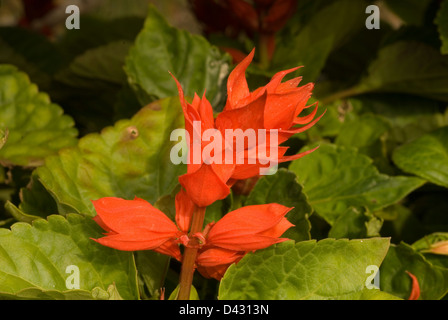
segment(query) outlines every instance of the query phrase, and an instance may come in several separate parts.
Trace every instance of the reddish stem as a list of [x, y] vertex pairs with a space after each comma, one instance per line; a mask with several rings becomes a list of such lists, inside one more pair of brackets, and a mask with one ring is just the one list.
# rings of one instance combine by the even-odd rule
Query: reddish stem
[[179, 286], [178, 300], [189, 300], [190, 294], [195, 268], [195, 263], [198, 249], [196, 245], [198, 245], [198, 239], [194, 237], [191, 237], [194, 234], [202, 231], [205, 215], [206, 207], [197, 207], [193, 215], [189, 236], [190, 236], [190, 241], [191, 246], [185, 247], [183, 257], [180, 277]]

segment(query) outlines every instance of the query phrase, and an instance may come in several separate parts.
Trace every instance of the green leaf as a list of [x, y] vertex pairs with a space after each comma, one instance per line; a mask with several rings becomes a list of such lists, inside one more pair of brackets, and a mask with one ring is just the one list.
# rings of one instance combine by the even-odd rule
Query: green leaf
[[[136, 267], [131, 252], [123, 252], [102, 246], [91, 239], [101, 237], [103, 231], [93, 220], [74, 214], [70, 214], [65, 218], [59, 215], [48, 216], [48, 220], [40, 219], [35, 220], [32, 225], [21, 222], [14, 224], [10, 229], [0, 229], [0, 294], [3, 298], [26, 299], [76, 299], [111, 298], [110, 294], [105, 295], [110, 285], [115, 285], [120, 296], [124, 299], [138, 299]], [[75, 278], [79, 278], [79, 289], [71, 287], [77, 282]]]
[[246, 255], [240, 262], [229, 267], [221, 282], [219, 290], [219, 299], [242, 300], [262, 299], [271, 300], [305, 300], [371, 298], [378, 295], [366, 294], [365, 289], [370, 273], [365, 270], [372, 265], [379, 267], [388, 250], [390, 240], [386, 238], [373, 238], [358, 240], [343, 240], [325, 239], [318, 242], [314, 240], [298, 242], [288, 241], [254, 253]]
[[136, 263], [138, 271], [139, 276], [145, 285], [148, 292], [150, 298], [155, 299], [160, 298], [160, 291], [164, 284], [164, 282], [169, 265], [170, 261], [170, 257], [166, 255], [161, 254], [148, 250], [143, 251], [139, 251], [135, 252]]
[[141, 109], [131, 120], [120, 120], [112, 127], [107, 127], [99, 134], [90, 134], [79, 140], [78, 146], [60, 151], [57, 155], [46, 158], [46, 165], [36, 169], [36, 173], [43, 186], [52, 194], [58, 205], [59, 213], [75, 212], [94, 216], [95, 212], [91, 201], [102, 197], [111, 196], [132, 199], [136, 196], [144, 199], [154, 204], [161, 196], [169, 194], [178, 184], [178, 176], [184, 173], [186, 167], [181, 164], [175, 166], [170, 159], [170, 152], [173, 144], [170, 140], [171, 132], [175, 129], [183, 127], [183, 116], [178, 98], [168, 98], [151, 104]]
[[376, 217], [376, 216], [364, 209], [349, 208], [336, 219], [329, 232], [328, 237], [333, 238], [344, 238], [355, 239], [371, 237], [380, 236], [379, 232], [382, 226], [382, 220]]
[[45, 157], [55, 153], [60, 149], [76, 144], [77, 131], [74, 127], [74, 122], [72, 118], [63, 114], [62, 108], [51, 102], [47, 94], [39, 92], [36, 85], [30, 83], [28, 76], [9, 65], [0, 65], [0, 130], [8, 133], [7, 137], [3, 134], [4, 145], [0, 150], [0, 163], [7, 165], [36, 166], [42, 164]]
[[335, 138], [335, 144], [343, 146], [349, 146], [359, 148], [370, 146], [376, 142], [389, 128], [387, 121], [381, 116], [374, 114], [364, 114], [360, 116], [345, 122], [341, 127], [339, 135]]
[[357, 108], [361, 109], [363, 113], [372, 113], [386, 121], [390, 129], [387, 133], [387, 143], [391, 145], [391, 148], [395, 148], [397, 144], [401, 144], [415, 139], [426, 133], [448, 124], [448, 113], [441, 114], [439, 104], [437, 101], [426, 98], [417, 97], [412, 95], [394, 94], [376, 94], [372, 95], [366, 95], [350, 98], [350, 104]]
[[424, 43], [412, 41], [400, 41], [387, 46], [383, 48], [379, 51], [377, 59], [372, 62], [368, 69], [368, 73], [355, 88], [354, 92], [358, 93], [377, 92], [384, 92], [405, 93], [417, 95], [447, 102], [448, 98], [448, 56], [442, 56], [438, 50]]
[[[282, 32], [277, 43], [271, 67], [274, 70], [280, 70], [300, 66], [305, 66], [298, 71], [303, 77], [305, 82], [315, 81], [331, 52], [358, 31], [365, 27], [365, 7], [362, 2], [358, 1], [344, 0], [332, 1], [328, 6], [326, 1], [325, 6], [313, 14], [308, 16], [308, 20], [298, 29], [291, 27]], [[303, 13], [298, 9], [299, 14]], [[293, 22], [297, 21], [290, 19]]]
[[391, 246], [387, 255], [380, 269], [380, 286], [381, 290], [405, 299], [409, 297], [412, 285], [411, 279], [406, 272], [407, 270], [417, 277], [421, 292], [420, 299], [425, 300], [433, 300], [440, 299], [448, 293], [448, 269], [434, 265], [430, 262], [420, 253], [405, 243]]
[[440, 186], [448, 187], [448, 126], [446, 126], [424, 135], [417, 139], [401, 146], [397, 148], [393, 154], [393, 161], [402, 170], [409, 173], [414, 174]]
[[258, 181], [246, 200], [245, 205], [253, 205], [271, 203], [277, 203], [285, 206], [294, 208], [285, 217], [296, 227], [287, 230], [283, 236], [297, 241], [310, 240], [310, 231], [311, 225], [308, 219], [312, 212], [312, 209], [302, 191], [302, 187], [298, 182], [295, 174], [285, 169], [279, 169], [276, 174], [272, 175], [262, 176]]
[[421, 239], [418, 240], [412, 244], [412, 247], [420, 252], [424, 253], [425, 252], [430, 252], [434, 245], [440, 244], [440, 243], [448, 241], [448, 233], [446, 232], [436, 232], [438, 233], [434, 233], [427, 235]]
[[126, 83], [127, 78], [123, 69], [126, 56], [132, 44], [128, 41], [122, 40], [116, 40], [105, 45], [96, 47], [88, 50], [76, 57], [70, 64], [67, 69], [57, 74], [56, 79], [61, 82], [71, 86], [89, 89], [94, 86], [101, 80], [111, 85], [118, 86]]
[[207, 88], [207, 96], [212, 105], [216, 105], [222, 98], [222, 92], [228, 72], [230, 59], [227, 54], [221, 54], [217, 48], [209, 44], [206, 39], [198, 35], [193, 35], [184, 30], [180, 30], [170, 26], [151, 4], [143, 29], [137, 37], [136, 41], [127, 58], [125, 70], [128, 76], [129, 83], [133, 86], [142, 104], [145, 105], [153, 99], [169, 97], [178, 95], [176, 84], [169, 71], [182, 83], [185, 94], [192, 97], [196, 91], [201, 96]]
[[[196, 288], [193, 286], [191, 286], [190, 295], [189, 300], [200, 300]], [[168, 299], [169, 300], [177, 300], [177, 296], [179, 291], [179, 284], [173, 291], [170, 295]]]
[[372, 212], [398, 202], [414, 190], [422, 185], [425, 181], [418, 178], [401, 176], [390, 176], [379, 173], [376, 167], [372, 165], [372, 160], [368, 157], [358, 153], [356, 149], [328, 144], [321, 144], [319, 149], [308, 155], [291, 163], [289, 169], [297, 174], [298, 180], [304, 187], [304, 192], [308, 197], [310, 204], [318, 214], [331, 224], [351, 206], [358, 208], [365, 207]]
[[436, 266], [439, 266], [448, 269], [448, 254], [447, 250], [448, 238], [448, 232], [434, 232], [426, 235], [422, 238], [416, 241], [412, 244], [412, 248], [424, 255], [425, 258], [431, 263]]
[[436, 18], [435, 23], [437, 24], [440, 38], [442, 42], [441, 53], [444, 54], [448, 54], [448, 1], [444, 0], [441, 5]]
[[43, 35], [30, 29], [21, 27], [0, 27], [0, 46], [2, 49], [0, 52], [0, 64], [8, 64], [13, 65], [29, 76], [32, 82], [37, 84], [41, 90], [49, 90], [51, 82], [51, 76], [63, 65], [64, 61], [62, 56], [53, 42]]

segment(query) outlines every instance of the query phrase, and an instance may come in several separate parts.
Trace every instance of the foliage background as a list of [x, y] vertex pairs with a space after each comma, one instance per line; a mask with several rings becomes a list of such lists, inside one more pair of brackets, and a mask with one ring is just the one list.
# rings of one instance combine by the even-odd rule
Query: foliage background
[[[174, 218], [173, 196], [177, 189], [177, 178], [186, 168], [169, 163], [170, 132], [184, 124], [176, 89], [168, 70], [180, 80], [188, 95], [206, 93], [218, 113], [226, 99], [225, 81], [235, 62], [222, 48], [235, 48], [246, 54], [258, 44], [258, 34], [238, 33], [237, 37], [221, 32], [207, 32], [185, 1], [145, 1], [104, 0], [78, 4], [82, 9], [80, 30], [65, 30], [65, 2], [51, 9], [54, 15], [29, 16], [26, 21], [19, 1], [2, 1], [0, 14], [0, 75], [0, 296], [9, 299], [159, 299], [161, 286], [166, 288], [166, 298], [177, 287], [179, 264], [152, 252], [127, 253], [102, 247], [90, 240], [101, 235], [101, 229], [90, 219], [95, 214], [90, 200], [106, 196], [144, 198]], [[230, 267], [221, 283], [196, 276], [194, 283], [199, 299], [405, 299], [412, 289], [407, 270], [418, 277], [422, 299], [444, 299], [448, 291], [448, 188], [448, 0], [386, 0], [374, 3], [381, 7], [381, 28], [370, 30], [365, 27], [367, 0], [299, 0], [294, 14], [275, 36], [276, 48], [270, 63], [260, 63], [259, 49], [247, 75], [251, 89], [266, 84], [275, 72], [301, 65], [302, 83], [315, 82], [314, 98], [326, 113], [315, 127], [289, 141], [291, 154], [318, 144], [320, 148], [311, 155], [284, 165], [275, 175], [262, 177], [248, 194], [233, 193], [229, 198], [215, 203], [207, 212], [206, 224], [243, 205], [274, 202], [296, 207], [287, 216], [296, 226], [286, 235], [293, 240], [246, 256], [239, 264]], [[366, 290], [366, 266], [380, 265], [380, 290]], [[80, 289], [68, 289], [66, 267], [73, 264], [80, 268]]]

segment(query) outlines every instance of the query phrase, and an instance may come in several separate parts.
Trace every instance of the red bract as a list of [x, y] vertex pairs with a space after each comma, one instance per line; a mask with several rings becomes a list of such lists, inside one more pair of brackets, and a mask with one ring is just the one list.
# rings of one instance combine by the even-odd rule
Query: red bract
[[182, 257], [176, 240], [183, 234], [169, 218], [162, 212], [143, 199], [126, 200], [113, 197], [107, 197], [92, 201], [97, 214], [93, 219], [107, 232], [103, 238], [93, 240], [105, 246], [125, 251], [151, 250], [172, 256], [178, 260]]
[[419, 283], [417, 277], [410, 272], [408, 271], [405, 272], [410, 276], [410, 277], [412, 280], [412, 287], [410, 295], [408, 299], [409, 300], [418, 300], [418, 299], [420, 296], [420, 288]]
[[[236, 66], [229, 76], [227, 84], [227, 100], [224, 110], [216, 117], [215, 126], [223, 133], [230, 128], [235, 129], [239, 128], [243, 130], [250, 128], [255, 130], [265, 129], [267, 133], [264, 142], [266, 146], [277, 150], [276, 158], [278, 163], [297, 159], [315, 150], [315, 149], [294, 156], [284, 157], [287, 148], [278, 146], [289, 139], [292, 135], [303, 132], [312, 127], [322, 117], [324, 113], [316, 118], [318, 104], [307, 105], [314, 86], [312, 83], [302, 86], [298, 86], [301, 81], [301, 77], [282, 82], [286, 75], [298, 69], [294, 68], [276, 73], [267, 85], [250, 92], [246, 78], [245, 73], [253, 58], [254, 54], [254, 49], [241, 63]], [[244, 179], [252, 177], [257, 174], [261, 165], [246, 163], [242, 165], [237, 165], [232, 175], [231, 179]], [[271, 143], [270, 135], [268, 130], [277, 130], [277, 141]], [[304, 116], [300, 116], [301, 112], [314, 105], [313, 111]]]
[[[196, 93], [191, 104], [186, 101], [180, 83], [176, 80], [185, 119], [185, 128], [190, 137], [187, 174], [179, 177], [179, 181], [195, 204], [203, 208], [218, 200], [223, 199], [229, 195], [231, 186], [238, 180], [246, 179], [257, 176], [265, 169], [277, 165], [282, 162], [298, 159], [314, 150], [291, 156], [285, 156], [288, 147], [279, 146], [293, 135], [305, 131], [314, 125], [322, 116], [315, 118], [318, 106], [316, 102], [314, 110], [307, 115], [299, 116], [303, 110], [312, 106], [307, 106], [313, 87], [313, 83], [298, 87], [301, 78], [296, 78], [283, 82], [282, 81], [287, 74], [297, 70], [296, 68], [279, 72], [275, 74], [267, 85], [250, 92], [246, 81], [245, 72], [254, 57], [254, 49], [229, 75], [227, 86], [228, 97], [224, 110], [214, 120], [212, 107], [204, 95], [201, 99]], [[210, 141], [204, 141], [202, 136], [206, 130], [216, 130], [222, 138], [221, 153], [217, 155], [221, 161], [217, 162], [202, 159], [203, 150], [209, 147]], [[245, 145], [238, 151], [237, 142], [233, 140], [237, 132]], [[248, 138], [247, 145], [244, 139], [248, 130], [256, 136], [253, 140]], [[229, 140], [227, 134], [229, 130], [234, 133]]]
[[[179, 82], [174, 78], [178, 87], [180, 101], [182, 106], [185, 120], [185, 129], [189, 136], [189, 144], [187, 173], [179, 177], [179, 182], [185, 189], [189, 197], [200, 207], [205, 207], [220, 199], [223, 199], [229, 195], [230, 191], [230, 187], [227, 183], [234, 170], [234, 164], [214, 164], [216, 163], [206, 164], [202, 158], [203, 150], [210, 142], [204, 141], [201, 139], [205, 130], [215, 128], [212, 108], [205, 96], [201, 99], [196, 94], [191, 104], [186, 102], [182, 88]], [[199, 131], [193, 122], [200, 123], [200, 129]]]
[[152, 250], [173, 257], [182, 262], [182, 256], [178, 244], [188, 247], [192, 246], [199, 249], [195, 267], [206, 277], [220, 279], [229, 265], [237, 262], [248, 252], [268, 247], [273, 244], [288, 240], [280, 237], [287, 229], [293, 226], [285, 217], [286, 213], [291, 209], [278, 204], [257, 205], [244, 207], [228, 213], [216, 223], [211, 223], [202, 231], [188, 236], [188, 231], [193, 213], [196, 208], [185, 192], [181, 190], [176, 197], [176, 221], [178, 226], [163, 213], [143, 199], [126, 200], [113, 197], [102, 198], [93, 202], [97, 214], [93, 219], [107, 232], [103, 238], [92, 239], [105, 246], [125, 251]]
[[203, 276], [220, 280], [226, 270], [232, 263], [236, 263], [248, 252], [266, 248], [274, 244], [289, 240], [280, 236], [288, 229], [293, 226], [285, 217], [286, 213], [292, 209], [278, 204], [268, 204], [243, 207], [227, 214], [215, 224], [209, 224], [204, 232], [204, 239], [205, 243], [199, 251], [197, 262], [198, 270]]

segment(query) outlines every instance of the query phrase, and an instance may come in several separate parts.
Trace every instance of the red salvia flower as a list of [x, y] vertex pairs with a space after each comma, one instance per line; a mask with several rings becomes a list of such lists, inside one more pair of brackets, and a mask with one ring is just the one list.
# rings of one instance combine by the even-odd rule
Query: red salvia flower
[[[279, 146], [293, 135], [305, 131], [314, 125], [322, 116], [315, 118], [318, 107], [316, 103], [313, 111], [305, 116], [299, 116], [303, 110], [312, 106], [307, 106], [307, 102], [311, 96], [313, 84], [298, 87], [301, 79], [297, 78], [282, 82], [284, 77], [298, 68], [294, 68], [275, 74], [267, 85], [250, 92], [246, 81], [245, 72], [254, 57], [254, 49], [229, 75], [227, 86], [228, 97], [224, 110], [214, 119], [212, 106], [203, 94], [202, 99], [195, 95], [191, 104], [186, 101], [180, 83], [174, 78], [178, 86], [179, 96], [185, 117], [185, 128], [190, 137], [187, 173], [179, 177], [179, 181], [195, 204], [203, 208], [218, 200], [223, 199], [229, 195], [231, 186], [238, 180], [246, 179], [260, 175], [261, 169], [283, 162], [298, 159], [316, 149], [292, 156], [285, 156], [288, 147]], [[218, 130], [223, 138], [222, 149], [230, 149], [232, 154], [230, 163], [224, 156], [224, 152], [220, 155], [222, 160], [220, 164], [202, 159], [202, 152], [211, 142], [202, 140], [202, 134], [209, 129]], [[255, 145], [247, 143], [242, 151], [236, 152], [235, 141], [225, 141], [226, 133], [229, 130], [244, 132], [249, 129], [258, 133]], [[276, 139], [271, 139], [275, 135], [269, 130], [275, 130]], [[263, 156], [259, 151], [262, 147], [265, 151]], [[259, 134], [260, 130], [265, 133], [263, 137]], [[200, 130], [195, 124], [200, 123]], [[239, 163], [237, 159], [243, 159]]]
[[194, 245], [199, 249], [196, 264], [199, 272], [206, 277], [220, 280], [228, 266], [239, 261], [246, 253], [268, 247], [273, 244], [289, 239], [279, 237], [293, 225], [284, 217], [291, 208], [276, 204], [256, 205], [244, 207], [228, 213], [216, 223], [211, 223], [201, 232], [189, 236], [188, 231], [191, 219], [195, 206], [183, 190], [176, 195], [176, 224], [162, 212], [143, 199], [126, 200], [113, 197], [102, 198], [93, 202], [97, 214], [93, 219], [107, 232], [104, 237], [94, 240], [105, 246], [125, 251], [152, 250], [172, 257], [182, 262], [179, 244], [190, 246], [191, 238], [199, 239], [199, 245]]
[[[238, 64], [229, 76], [227, 84], [227, 100], [224, 110], [216, 117], [215, 126], [224, 134], [225, 130], [230, 128], [235, 129], [239, 128], [243, 130], [250, 128], [255, 130], [262, 129], [269, 130], [273, 129], [278, 130], [277, 141], [278, 145], [288, 140], [292, 135], [303, 132], [312, 127], [322, 117], [324, 113], [316, 118], [318, 104], [306, 105], [310, 98], [314, 85], [310, 83], [303, 86], [298, 86], [301, 81], [300, 77], [283, 82], [283, 77], [299, 68], [295, 68], [279, 72], [273, 76], [267, 85], [250, 92], [245, 75], [246, 70], [254, 56], [254, 49], [240, 64]], [[246, 179], [257, 175], [261, 166], [260, 164], [250, 164], [246, 162], [242, 165], [237, 165], [232, 175], [231, 179]], [[314, 151], [314, 149], [292, 156], [285, 157], [286, 147], [275, 146], [277, 150], [276, 158], [279, 163], [297, 159]], [[313, 111], [306, 115], [300, 116], [301, 112], [314, 105]], [[265, 139], [266, 145], [272, 147], [268, 130]]]
[[[185, 189], [189, 197], [193, 200], [195, 204], [201, 207], [205, 207], [211, 204], [217, 200], [223, 199], [229, 195], [230, 191], [230, 187], [227, 183], [234, 170], [235, 164], [217, 164], [213, 163], [209, 164], [205, 163], [202, 158], [203, 150], [210, 142], [206, 142], [202, 140], [203, 133], [208, 129], [215, 129], [214, 123], [213, 110], [204, 93], [202, 100], [196, 94], [191, 104], [186, 102], [182, 88], [179, 82], [174, 78], [178, 87], [180, 101], [182, 106], [185, 120], [185, 128], [190, 138], [189, 145], [187, 173], [179, 177], [179, 182]], [[200, 123], [200, 132], [193, 122]]]

